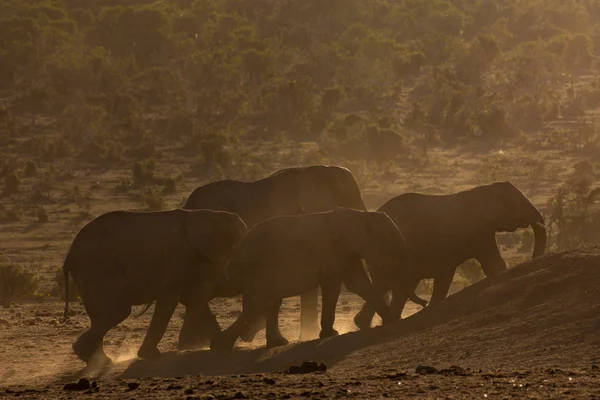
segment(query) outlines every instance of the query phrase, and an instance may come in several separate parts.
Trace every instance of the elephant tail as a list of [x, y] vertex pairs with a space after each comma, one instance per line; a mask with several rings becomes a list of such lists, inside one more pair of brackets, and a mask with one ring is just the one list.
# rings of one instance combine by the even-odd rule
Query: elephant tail
[[63, 322], [67, 321], [69, 317], [69, 299], [70, 301], [69, 292], [69, 274], [70, 268], [69, 270], [68, 255], [67, 258], [63, 264], [63, 271], [64, 287], [65, 301], [65, 305], [63, 315]]
[[147, 312], [147, 311], [153, 303], [153, 301], [149, 301], [151, 302], [145, 304], [143, 308], [139, 313], [134, 315], [134, 318], [137, 318], [141, 316]]

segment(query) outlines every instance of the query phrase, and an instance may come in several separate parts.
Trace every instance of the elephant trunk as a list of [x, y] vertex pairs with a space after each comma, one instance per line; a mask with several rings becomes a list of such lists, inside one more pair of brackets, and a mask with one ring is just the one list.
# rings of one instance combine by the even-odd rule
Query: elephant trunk
[[535, 258], [544, 255], [545, 253], [547, 241], [547, 237], [545, 225], [541, 222], [535, 222], [531, 225], [534, 231], [535, 243], [532, 258]]

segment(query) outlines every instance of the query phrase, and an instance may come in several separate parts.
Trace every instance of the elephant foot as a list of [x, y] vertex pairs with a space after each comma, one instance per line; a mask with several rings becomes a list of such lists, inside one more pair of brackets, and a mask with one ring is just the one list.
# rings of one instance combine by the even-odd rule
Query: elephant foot
[[235, 344], [236, 338], [232, 338], [227, 335], [222, 334], [214, 337], [213, 338], [210, 344], [210, 350], [215, 351], [222, 351], [231, 352]]
[[319, 336], [320, 329], [318, 325], [316, 324], [315, 324], [305, 328], [301, 327], [299, 338], [300, 341], [309, 341], [315, 339]]
[[111, 366], [113, 363], [112, 359], [105, 354], [103, 350], [97, 350], [91, 357], [86, 364], [88, 368], [94, 369], [102, 369]]
[[139, 350], [137, 354], [139, 358], [146, 359], [158, 358], [160, 356], [160, 352], [156, 346], [148, 346], [142, 345]]
[[83, 335], [73, 343], [72, 348], [75, 354], [83, 361], [88, 365], [93, 364], [109, 364], [113, 362], [104, 352], [101, 346], [90, 346], [85, 339]]
[[284, 346], [289, 344], [289, 341], [284, 337], [280, 334], [279, 334], [277, 335], [276, 335], [271, 338], [267, 338], [267, 347], [270, 348]]
[[360, 311], [354, 318], [354, 322], [357, 327], [361, 330], [367, 329], [371, 327], [372, 317], [362, 311]]
[[336, 330], [332, 328], [330, 329], [322, 330], [319, 335], [320, 338], [323, 339], [331, 337], [338, 336], [339, 334], [340, 333]]

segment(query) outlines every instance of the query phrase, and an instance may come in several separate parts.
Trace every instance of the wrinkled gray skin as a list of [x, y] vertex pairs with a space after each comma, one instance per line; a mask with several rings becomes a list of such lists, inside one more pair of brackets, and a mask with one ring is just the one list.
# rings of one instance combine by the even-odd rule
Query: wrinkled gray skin
[[[204, 210], [192, 211], [179, 209], [159, 212], [137, 212], [117, 211], [101, 215], [87, 224], [75, 237], [64, 263], [65, 284], [68, 285], [68, 272], [72, 274], [92, 326], [82, 334], [73, 345], [74, 352], [86, 363], [110, 363], [109, 359], [103, 351], [103, 338], [108, 331], [130, 315], [132, 305], [142, 305], [156, 301], [154, 313], [146, 335], [137, 355], [143, 358], [157, 357], [160, 353], [157, 346], [178, 303], [186, 305], [187, 313], [194, 315], [205, 313], [209, 300], [214, 294], [218, 279], [222, 277], [226, 261], [231, 257], [235, 246], [246, 232], [246, 224], [234, 213]], [[65, 306], [65, 316], [68, 316], [68, 300]]]
[[[249, 322], [261, 317], [266, 317], [266, 335], [268, 348], [289, 343], [281, 334], [278, 327], [278, 316], [282, 299], [301, 294], [320, 287], [322, 295], [321, 331], [319, 337], [324, 338], [337, 335], [333, 327], [336, 307], [342, 284], [374, 306], [384, 322], [388, 322], [388, 307], [383, 298], [384, 292], [375, 288], [376, 284], [389, 280], [401, 266], [405, 252], [402, 235], [390, 218], [383, 213], [362, 211], [346, 208], [337, 208], [332, 211], [296, 216], [275, 217], [257, 224], [249, 230], [237, 247], [234, 255], [227, 265], [226, 272], [231, 284], [243, 292], [243, 311], [239, 318], [227, 329], [214, 337], [211, 343], [211, 349], [230, 350]], [[366, 261], [372, 278], [373, 285], [363, 267], [361, 259]]]
[[[510, 182], [498, 182], [449, 195], [428, 195], [413, 193], [402, 194], [388, 201], [377, 211], [384, 212], [392, 218], [402, 232], [409, 250], [409, 264], [405, 274], [400, 278], [405, 288], [393, 293], [391, 308], [392, 318], [400, 319], [407, 295], [413, 292], [421, 279], [435, 279], [430, 305], [436, 304], [446, 298], [452, 280], [458, 266], [468, 260], [474, 258], [481, 264], [483, 271], [487, 277], [492, 277], [506, 269], [506, 264], [501, 255], [494, 236], [498, 232], [513, 232], [519, 228], [532, 227], [535, 235], [534, 258], [544, 254], [547, 240], [543, 217], [524, 195]], [[361, 329], [369, 327], [375, 312], [369, 304], [366, 304], [353, 320]]]
[[[182, 208], [189, 209], [205, 209], [222, 210], [237, 213], [250, 228], [259, 222], [275, 216], [294, 215], [326, 211], [339, 207], [346, 207], [366, 211], [358, 185], [348, 169], [336, 166], [314, 165], [315, 166], [285, 168], [259, 181], [247, 182], [227, 180], [210, 183], [199, 187], [192, 192]], [[220, 332], [220, 328], [214, 316], [207, 316], [190, 318], [182, 330], [178, 345], [181, 350], [206, 346], [215, 332]], [[318, 314], [317, 310], [318, 290], [312, 290], [301, 294], [301, 308], [300, 339], [305, 340], [315, 337], [318, 330]], [[252, 341], [256, 332], [264, 327], [264, 321], [259, 321], [242, 336], [245, 341]], [[225, 289], [215, 296], [228, 295], [233, 296], [240, 294]]]

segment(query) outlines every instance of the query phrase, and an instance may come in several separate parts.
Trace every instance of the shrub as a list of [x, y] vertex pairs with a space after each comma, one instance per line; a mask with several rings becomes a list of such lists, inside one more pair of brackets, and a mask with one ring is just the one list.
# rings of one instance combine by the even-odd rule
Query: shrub
[[149, 210], [154, 211], [162, 210], [165, 204], [163, 199], [156, 191], [149, 187], [143, 194], [143, 202], [147, 205]]
[[32, 160], [28, 160], [25, 167], [24, 172], [24, 176], [27, 177], [35, 177], [37, 174], [37, 164], [33, 161]]
[[11, 172], [5, 179], [5, 194], [9, 195], [18, 192], [19, 187], [21, 183], [21, 181], [16, 172]]
[[152, 159], [150, 159], [142, 162], [136, 161], [132, 168], [132, 181], [134, 186], [139, 187], [144, 187], [154, 183], [155, 161]]
[[43, 223], [49, 222], [48, 221], [48, 214], [44, 208], [45, 207], [39, 207], [37, 210], [36, 214], [37, 216], [38, 222]]
[[34, 296], [39, 287], [39, 277], [33, 273], [25, 270], [22, 266], [12, 265], [13, 264], [5, 265], [0, 265], [0, 297], [2, 300]]

